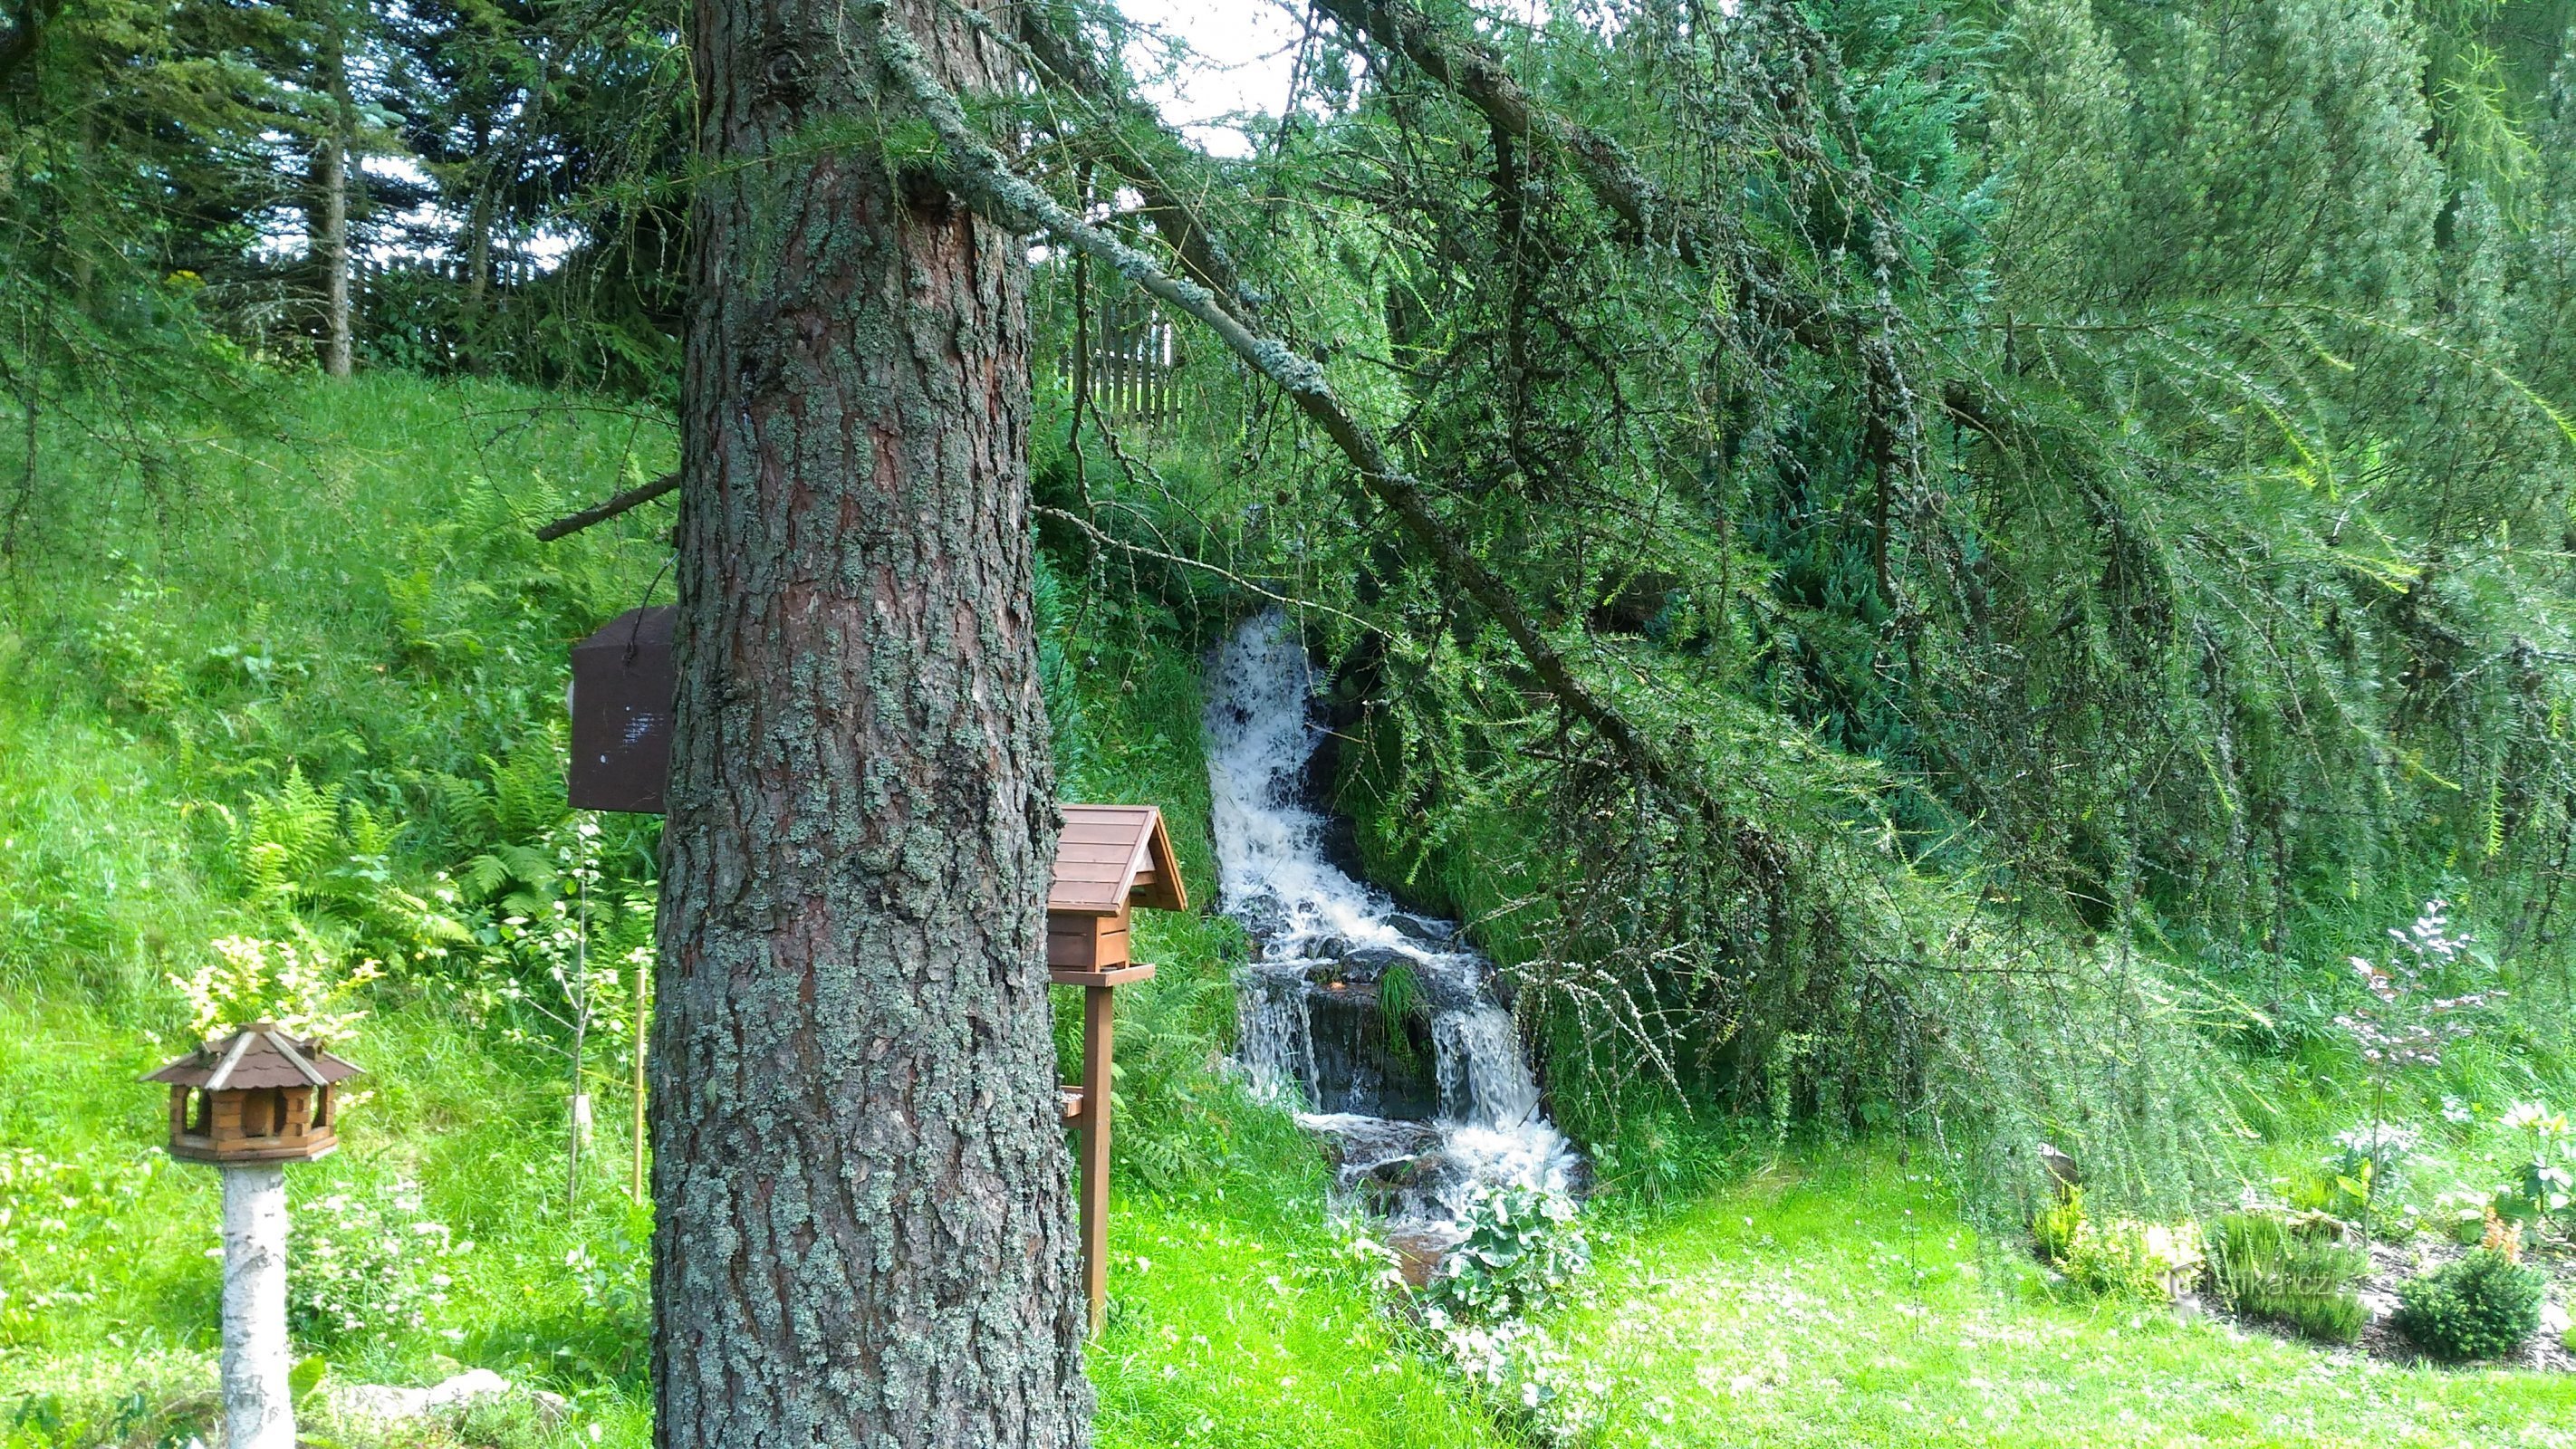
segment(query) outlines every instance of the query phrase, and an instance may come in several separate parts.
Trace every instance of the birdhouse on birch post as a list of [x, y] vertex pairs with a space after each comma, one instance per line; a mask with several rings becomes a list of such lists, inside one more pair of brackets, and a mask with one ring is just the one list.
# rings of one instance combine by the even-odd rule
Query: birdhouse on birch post
[[264, 1020], [168, 1064], [144, 1079], [170, 1085], [168, 1151], [176, 1158], [219, 1165], [314, 1161], [337, 1148], [333, 1095], [336, 1085], [360, 1070], [325, 1051], [319, 1038], [301, 1041]]
[[1047, 904], [1047, 956], [1051, 983], [1084, 988], [1081, 1083], [1061, 1089], [1064, 1121], [1079, 1133], [1080, 1223], [1084, 1285], [1093, 1332], [1100, 1328], [1106, 1305], [1107, 1223], [1115, 987], [1151, 978], [1155, 967], [1132, 961], [1130, 927], [1133, 908], [1187, 910], [1186, 890], [1158, 809], [1152, 806], [1067, 804]]
[[223, 1254], [221, 1389], [230, 1449], [296, 1449], [286, 1305], [287, 1208], [283, 1164], [319, 1159], [338, 1147], [336, 1087], [359, 1069], [327, 1052], [319, 1039], [298, 1039], [269, 1021], [258, 1021], [146, 1076], [144, 1080], [169, 1085], [169, 1151], [176, 1158], [212, 1164], [222, 1170]]
[[673, 644], [677, 608], [660, 606], [629, 609], [573, 648], [570, 697], [571, 741], [567, 799], [573, 808], [638, 813], [662, 813], [669, 770], [676, 684]]

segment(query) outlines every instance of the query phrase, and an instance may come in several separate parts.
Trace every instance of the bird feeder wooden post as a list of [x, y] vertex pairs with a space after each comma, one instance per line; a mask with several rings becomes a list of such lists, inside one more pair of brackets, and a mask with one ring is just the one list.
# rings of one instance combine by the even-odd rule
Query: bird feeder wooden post
[[337, 1149], [335, 1087], [359, 1069], [323, 1050], [320, 1039], [299, 1040], [268, 1021], [259, 1021], [163, 1067], [143, 1079], [170, 1085], [168, 1150], [175, 1159], [213, 1164], [223, 1171], [222, 1392], [230, 1449], [296, 1449], [290, 1385], [291, 1354], [287, 1331], [285, 1271], [288, 1227], [283, 1164], [318, 1159]]
[[1068, 805], [1047, 902], [1047, 957], [1051, 983], [1083, 987], [1083, 1044], [1080, 1085], [1062, 1089], [1064, 1121], [1078, 1132], [1082, 1269], [1091, 1330], [1098, 1332], [1105, 1314], [1114, 998], [1115, 987], [1151, 978], [1155, 967], [1130, 959], [1132, 908], [1187, 910], [1186, 892], [1158, 808], [1149, 805]]

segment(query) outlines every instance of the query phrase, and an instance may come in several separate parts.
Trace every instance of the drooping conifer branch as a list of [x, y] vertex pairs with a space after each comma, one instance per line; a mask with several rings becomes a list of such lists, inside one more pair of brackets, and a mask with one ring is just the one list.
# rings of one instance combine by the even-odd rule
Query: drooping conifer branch
[[[1403, 59], [1482, 113], [1496, 137], [1542, 142], [1567, 157], [1589, 194], [1619, 220], [1618, 234], [1633, 245], [1660, 246], [1689, 266], [1733, 265], [1739, 302], [1754, 315], [1820, 354], [1850, 349], [1863, 371], [1864, 451], [1875, 471], [1872, 565], [1879, 594], [1891, 610], [1900, 607], [1890, 552], [1895, 492], [1919, 482], [1923, 406], [1896, 344], [1900, 321], [1891, 290], [1897, 252], [1893, 224], [1863, 176], [1863, 210], [1876, 295], [1866, 317], [1843, 316], [1760, 249], [1736, 245], [1717, 217], [1684, 206], [1635, 163], [1615, 138], [1555, 113], [1518, 84], [1500, 55], [1472, 38], [1457, 35], [1408, 0], [1309, 0], [1312, 9]], [[1830, 49], [1808, 21], [1783, 5], [1776, 22], [1792, 39], [1804, 69], [1817, 79], [1834, 79]], [[1824, 166], [1822, 151], [1811, 139], [1800, 159]], [[1866, 168], [1866, 151], [1854, 144], [1853, 153]], [[1779, 97], [1795, 107], [1803, 96]]]
[[1397, 54], [1480, 110], [1497, 134], [1517, 140], [1540, 140], [1567, 155], [1595, 199], [1618, 217], [1629, 240], [1661, 242], [1694, 266], [1702, 260], [1705, 248], [1697, 227], [1684, 224], [1679, 209], [1656, 181], [1638, 168], [1614, 139], [1557, 115], [1532, 98], [1490, 48], [1453, 36], [1424, 12], [1403, 0], [1312, 0], [1310, 8]]
[[941, 140], [946, 164], [943, 180], [975, 211], [999, 225], [1023, 233], [1046, 233], [1094, 258], [1165, 304], [1210, 328], [1225, 346], [1284, 392], [1337, 445], [1368, 494], [1392, 512], [1413, 542], [1504, 629], [1540, 684], [1561, 706], [1593, 728], [1630, 768], [1695, 800], [1706, 800], [1705, 790], [1582, 680], [1500, 577], [1438, 516], [1419, 482], [1393, 461], [1374, 429], [1345, 406], [1319, 364], [1274, 337], [1259, 334], [1228, 310], [1207, 286], [1170, 274], [1152, 258], [1069, 212], [1045, 192], [1015, 173], [996, 149], [972, 127], [957, 99], [931, 74], [911, 36], [879, 13], [875, 34], [878, 56], [901, 92], [909, 95]]
[[1258, 317], [1265, 300], [1247, 285], [1219, 236], [1181, 189], [1182, 171], [1203, 161], [1154, 109], [1134, 96], [1078, 36], [1066, 34], [1049, 6], [1029, 3], [1018, 8], [1017, 42], [1042, 79], [1079, 96], [1108, 123], [1109, 138], [1096, 157], [1139, 195], [1142, 216], [1171, 247], [1186, 275], [1218, 296], [1240, 317]]

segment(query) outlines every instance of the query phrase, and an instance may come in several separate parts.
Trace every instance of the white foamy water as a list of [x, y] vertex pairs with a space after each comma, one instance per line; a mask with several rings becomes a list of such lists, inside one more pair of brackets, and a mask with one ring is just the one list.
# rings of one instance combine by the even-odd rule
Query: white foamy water
[[[1335, 1143], [1343, 1188], [1393, 1217], [1435, 1229], [1450, 1223], [1474, 1183], [1564, 1187], [1576, 1163], [1570, 1147], [1546, 1119], [1510, 1013], [1495, 996], [1490, 965], [1458, 938], [1456, 925], [1403, 912], [1388, 895], [1335, 867], [1323, 846], [1328, 822], [1306, 803], [1305, 771], [1324, 734], [1313, 718], [1314, 679], [1301, 641], [1283, 614], [1273, 610], [1245, 622], [1209, 660], [1205, 719], [1221, 905], [1248, 928], [1260, 955], [1239, 977], [1242, 1037], [1236, 1060], [1256, 1094], [1302, 1105], [1301, 1122]], [[1378, 1016], [1377, 988], [1398, 970], [1408, 973], [1429, 1011], [1426, 1058]]]

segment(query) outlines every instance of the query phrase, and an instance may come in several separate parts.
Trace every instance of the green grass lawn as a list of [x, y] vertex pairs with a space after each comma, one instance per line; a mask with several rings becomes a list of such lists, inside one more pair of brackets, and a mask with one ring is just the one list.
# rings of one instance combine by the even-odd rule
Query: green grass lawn
[[1686, 1446], [2432, 1445], [2576, 1445], [2576, 1376], [2396, 1367], [2142, 1306], [2056, 1299], [2019, 1251], [1985, 1252], [1938, 1197], [1877, 1152], [1777, 1162], [1742, 1183], [1605, 1250], [1592, 1301], [1566, 1317], [1564, 1335], [1609, 1377], [1610, 1443]]

